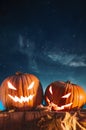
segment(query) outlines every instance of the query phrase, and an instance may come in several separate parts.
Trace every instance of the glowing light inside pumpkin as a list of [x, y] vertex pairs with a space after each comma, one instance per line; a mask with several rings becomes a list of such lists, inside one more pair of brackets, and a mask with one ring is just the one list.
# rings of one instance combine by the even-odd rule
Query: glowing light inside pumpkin
[[52, 87], [51, 85], [49, 88], [49, 92], [52, 94], [53, 94]]
[[67, 94], [61, 97], [62, 98], [67, 98], [72, 94], [70, 93]]
[[29, 85], [28, 90], [32, 89], [34, 86], [34, 81]]
[[48, 97], [46, 97], [47, 102], [50, 103], [50, 101]]
[[71, 103], [65, 105], [59, 106], [56, 104], [52, 102], [51, 103], [48, 97], [47, 96], [47, 100], [49, 104], [53, 109], [54, 110], [58, 111], [59, 110], [64, 110], [66, 108], [71, 106], [73, 104]]
[[20, 98], [16, 96], [14, 96], [14, 97], [9, 94], [7, 95], [15, 102], [19, 102], [20, 103], [24, 102], [28, 102], [28, 101], [33, 99], [34, 95], [29, 95], [31, 96], [25, 97], [21, 96]]
[[71, 103], [64, 105], [63, 104], [64, 108], [66, 107], [70, 107], [72, 105], [72, 101]]
[[15, 90], [18, 90], [11, 84], [8, 80], [8, 88]]
[[[53, 106], [51, 107], [55, 110], [64, 110], [66, 108], [71, 106], [72, 104], [72, 102], [65, 105], [59, 106], [56, 104], [52, 102], [54, 101], [50, 101], [48, 97], [46, 97], [46, 99], [50, 106]], [[70, 93], [67, 94], [61, 97], [62, 98], [70, 98], [68, 97], [72, 94]], [[53, 96], [52, 86], [49, 87], [49, 91]]]
[[[27, 96], [29, 97], [24, 96], [26, 97], [21, 96], [20, 98], [16, 96], [14, 96], [14, 97], [9, 94], [7, 95], [15, 102], [19, 102], [20, 103], [24, 102], [28, 102], [28, 101], [33, 99], [34, 95], [35, 94], [32, 95]], [[8, 80], [8, 88], [15, 90], [18, 90], [11, 84]], [[34, 86], [34, 82], [32, 82], [29, 86], [28, 88], [29, 90], [33, 88]]]
[[54, 110], [64, 110], [66, 108], [71, 106], [73, 104], [71, 103], [64, 105], [63, 105], [60, 107], [53, 103], [52, 104], [52, 108], [53, 106]]

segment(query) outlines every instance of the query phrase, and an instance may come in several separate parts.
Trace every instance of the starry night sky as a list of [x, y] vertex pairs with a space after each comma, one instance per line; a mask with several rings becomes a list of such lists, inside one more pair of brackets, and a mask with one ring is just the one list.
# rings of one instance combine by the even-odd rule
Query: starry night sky
[[0, 5], [0, 84], [7, 76], [15, 74], [16, 71], [19, 71], [27, 73], [31, 73], [37, 76], [40, 80], [44, 89], [52, 82], [57, 80], [64, 81], [70, 80], [72, 82], [80, 85], [86, 89], [86, 9], [85, 4], [86, 6], [86, 0], [20, 0], [22, 1], [16, 0], [8, 0], [10, 1], [3, 0], [3, 1]]

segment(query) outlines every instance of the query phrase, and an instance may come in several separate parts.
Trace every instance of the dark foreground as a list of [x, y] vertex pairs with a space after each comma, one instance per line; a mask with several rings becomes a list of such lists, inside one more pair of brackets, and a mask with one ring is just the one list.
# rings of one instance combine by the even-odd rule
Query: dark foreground
[[7, 112], [0, 112], [0, 130], [86, 130], [86, 111], [84, 108], [83, 110], [68, 112], [61, 112], [49, 111], [41, 110], [33, 111], [17, 112], [13, 111]]

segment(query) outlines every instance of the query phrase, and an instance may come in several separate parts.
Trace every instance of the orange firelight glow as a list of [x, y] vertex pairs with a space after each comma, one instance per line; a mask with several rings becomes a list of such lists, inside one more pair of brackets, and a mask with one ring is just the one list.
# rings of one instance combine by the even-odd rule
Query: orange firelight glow
[[20, 98], [16, 96], [14, 96], [14, 97], [9, 94], [7, 95], [15, 102], [19, 102], [20, 103], [24, 102], [28, 102], [28, 101], [33, 99], [34, 95], [29, 95], [31, 96], [25, 97], [21, 96]]
[[67, 98], [72, 94], [70, 93], [67, 94], [61, 97], [63, 98]]
[[[29, 100], [32, 100], [34, 96], [34, 94], [30, 95], [26, 97], [27, 96], [23, 97], [24, 96], [19, 97], [15, 96], [13, 97], [12, 95], [8, 94], [9, 97], [15, 102], [19, 102], [20, 103], [25, 102], [29, 102]], [[18, 90], [11, 84], [8, 80], [8, 88], [15, 90]], [[29, 90], [33, 88], [34, 86], [34, 81], [32, 82], [31, 83], [28, 87], [27, 89]]]
[[32, 89], [34, 86], [34, 81], [29, 85], [28, 90]]
[[49, 88], [49, 92], [52, 94], [53, 94], [52, 87], [51, 85]]
[[18, 90], [11, 84], [8, 80], [8, 88], [15, 90]]
[[[64, 110], [66, 108], [70, 107], [72, 104], [72, 102], [61, 106], [56, 105], [58, 104], [53, 103], [53, 99], [51, 102], [50, 99], [47, 97], [46, 99], [49, 104], [52, 108], [54, 110], [58, 110], [56, 111], [60, 110]], [[70, 93], [67, 94], [61, 97], [61, 98], [70, 98], [68, 97], [72, 94]], [[50, 86], [49, 89], [49, 91], [52, 95], [53, 96], [52, 86]], [[66, 99], [64, 99], [64, 100], [65, 100]]]

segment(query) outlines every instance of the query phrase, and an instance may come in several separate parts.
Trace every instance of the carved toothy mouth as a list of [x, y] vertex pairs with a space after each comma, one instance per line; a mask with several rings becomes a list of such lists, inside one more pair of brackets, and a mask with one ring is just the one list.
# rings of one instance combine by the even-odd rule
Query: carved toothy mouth
[[14, 96], [14, 97], [9, 94], [7, 95], [15, 102], [23, 103], [24, 101], [24, 103], [30, 101], [28, 100], [32, 100], [34, 96], [35, 95], [29, 95], [31, 96], [25, 97], [21, 96], [20, 98], [16, 96]]
[[[48, 97], [46, 97], [48, 103], [52, 105], [52, 108], [53, 106], [55, 110], [64, 110], [66, 108], [71, 107], [73, 103], [72, 102], [61, 106], [59, 106], [54, 103], [52, 102], [54, 101], [50, 101]], [[62, 98], [65, 100], [66, 97], [66, 99], [70, 97], [71, 93], [70, 92], [61, 97]], [[49, 89], [50, 94], [53, 96], [52, 86], [50, 86]]]
[[50, 101], [48, 97], [46, 98], [50, 106], [52, 106], [54, 109], [55, 110], [59, 111], [57, 110], [63, 110], [67, 108], [72, 106], [73, 103], [72, 102], [61, 106], [59, 106], [51, 101]]

